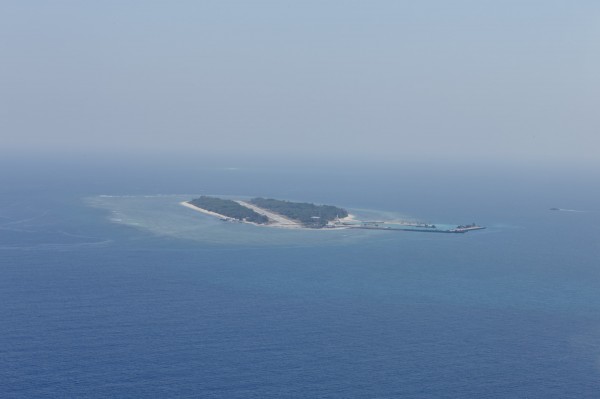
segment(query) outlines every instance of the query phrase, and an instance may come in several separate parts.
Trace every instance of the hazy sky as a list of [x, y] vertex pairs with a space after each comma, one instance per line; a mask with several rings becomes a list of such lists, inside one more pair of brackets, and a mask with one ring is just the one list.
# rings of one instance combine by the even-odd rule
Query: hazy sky
[[277, 153], [287, 156], [341, 156], [390, 159], [454, 159], [472, 156], [477, 159], [545, 161], [592, 161], [600, 159], [600, 1], [592, 0], [356, 1], [223, 1], [43, 1], [3, 0], [0, 4], [0, 152], [139, 154], [162, 152], [177, 155], [254, 152], [262, 156]]

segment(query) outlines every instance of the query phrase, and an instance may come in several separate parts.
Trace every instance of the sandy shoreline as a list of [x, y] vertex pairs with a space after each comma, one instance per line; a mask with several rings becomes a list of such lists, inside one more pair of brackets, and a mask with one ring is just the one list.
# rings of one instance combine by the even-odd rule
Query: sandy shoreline
[[229, 219], [229, 217], [213, 212], [204, 209], [191, 204], [188, 202], [184, 201], [179, 203], [181, 205], [191, 209], [216, 217], [224, 219]]
[[[260, 224], [252, 222], [236, 220], [227, 216], [198, 207], [186, 201], [180, 202], [180, 205], [199, 212], [228, 221], [233, 221], [243, 223], [251, 224], [256, 226], [265, 227], [292, 229], [319, 230], [332, 230], [347, 229], [348, 227], [344, 226], [326, 227], [317, 229], [304, 227], [301, 223], [287, 218], [283, 216], [264, 209], [240, 200], [236, 200], [235, 202], [269, 218], [269, 224]], [[339, 219], [341, 223], [355, 220], [355, 216], [349, 214], [347, 217]]]
[[356, 219], [355, 215], [349, 214], [347, 214], [349, 215], [343, 218], [338, 218], [339, 222], [349, 222], [356, 221]]
[[301, 223], [290, 219], [283, 216], [264, 209], [244, 201], [236, 200], [237, 203], [256, 212], [257, 213], [267, 217], [270, 220], [267, 226], [274, 227], [286, 228], [295, 229], [304, 228]]

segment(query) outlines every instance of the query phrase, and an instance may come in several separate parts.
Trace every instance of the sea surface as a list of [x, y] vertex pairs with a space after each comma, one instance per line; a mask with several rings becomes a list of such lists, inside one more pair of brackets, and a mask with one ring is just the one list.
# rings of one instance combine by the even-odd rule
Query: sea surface
[[[17, 162], [0, 173], [0, 398], [82, 397], [335, 398], [600, 398], [600, 191], [598, 174], [581, 171], [493, 167], [413, 168], [409, 166], [343, 167], [204, 165], [196, 168], [120, 166], [27, 165]], [[386, 215], [443, 224], [479, 223], [488, 229], [462, 235], [350, 230], [324, 231], [289, 231], [223, 222], [181, 206], [179, 202], [197, 195], [263, 196], [339, 205], [367, 215]], [[552, 206], [571, 211], [549, 211]]]

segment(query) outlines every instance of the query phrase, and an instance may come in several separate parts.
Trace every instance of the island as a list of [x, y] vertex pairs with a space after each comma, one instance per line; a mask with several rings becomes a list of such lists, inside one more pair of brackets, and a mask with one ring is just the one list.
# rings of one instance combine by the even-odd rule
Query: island
[[345, 209], [329, 205], [317, 205], [309, 203], [286, 201], [259, 197], [247, 201], [226, 199], [208, 196], [202, 196], [181, 204], [218, 217], [225, 221], [234, 221], [245, 222], [260, 225], [268, 225], [272, 227], [301, 228], [310, 228], [315, 229], [327, 227], [335, 227], [332, 222], [352, 219]]
[[449, 233], [464, 233], [485, 228], [474, 223], [461, 225], [443, 225], [403, 220], [358, 220], [345, 209], [331, 205], [322, 205], [306, 202], [297, 202], [259, 197], [248, 200], [237, 200], [208, 196], [201, 197], [180, 203], [189, 208], [217, 217], [223, 221], [245, 223], [261, 226], [295, 229], [311, 229], [315, 230], [332, 229], [353, 229], [399, 231]]

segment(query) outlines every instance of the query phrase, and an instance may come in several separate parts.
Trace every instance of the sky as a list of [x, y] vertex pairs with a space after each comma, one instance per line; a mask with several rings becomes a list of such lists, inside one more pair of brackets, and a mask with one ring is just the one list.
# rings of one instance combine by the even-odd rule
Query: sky
[[163, 154], [171, 157], [250, 154], [259, 157], [383, 160], [488, 160], [510, 162], [600, 163], [600, 2], [594, 0], [352, 1], [284, 1], [132, 1], [41, 1], [3, 0], [0, 7], [0, 155], [115, 156]]

